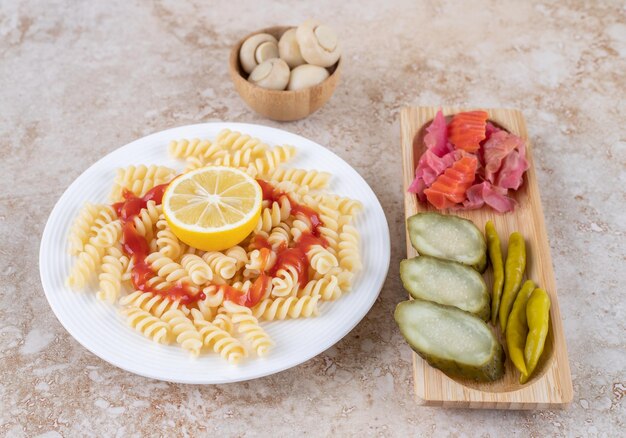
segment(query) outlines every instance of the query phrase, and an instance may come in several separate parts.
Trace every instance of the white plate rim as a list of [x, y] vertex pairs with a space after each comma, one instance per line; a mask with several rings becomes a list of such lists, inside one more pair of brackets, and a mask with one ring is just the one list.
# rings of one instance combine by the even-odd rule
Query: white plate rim
[[[241, 382], [268, 376], [297, 366], [311, 359], [325, 351], [343, 339], [362, 321], [372, 308], [381, 291], [388, 272], [390, 261], [390, 239], [388, 223], [380, 202], [371, 187], [355, 169], [329, 149], [309, 139], [282, 129], [256, 124], [228, 122], [209, 122], [175, 127], [153, 133], [130, 142], [110, 152], [92, 164], [73, 181], [58, 199], [48, 217], [41, 239], [39, 254], [40, 277], [46, 298], [56, 317], [68, 333], [87, 350], [101, 359], [125, 371], [148, 378], [176, 383], [191, 384], [217, 384]], [[185, 137], [175, 134], [181, 131], [208, 129], [209, 126], [230, 129], [247, 133], [257, 129], [273, 131], [288, 136], [301, 143], [307, 143], [326, 150], [337, 161], [354, 172], [369, 195], [375, 201], [377, 220], [381, 222], [382, 254], [383, 263], [378, 270], [371, 289], [377, 291], [369, 296], [369, 300], [362, 313], [353, 319], [343, 332], [333, 337], [329, 337], [316, 348], [284, 365], [238, 378], [201, 380], [167, 376], [144, 369], [131, 366], [114, 356], [105, 354], [87, 340], [83, 333], [78, 332], [69, 327], [60, 311], [52, 294], [52, 288], [46, 275], [47, 264], [44, 258], [44, 248], [50, 238], [52, 219], [59, 215], [62, 202], [100, 163], [108, 159], [122, 149], [131, 149], [144, 142], [167, 135], [171, 139]], [[77, 293], [66, 288], [67, 293]]]

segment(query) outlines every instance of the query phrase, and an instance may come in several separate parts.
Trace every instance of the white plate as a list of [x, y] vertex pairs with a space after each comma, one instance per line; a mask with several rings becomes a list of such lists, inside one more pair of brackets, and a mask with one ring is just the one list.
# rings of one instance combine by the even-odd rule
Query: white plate
[[[130, 143], [99, 160], [74, 181], [57, 202], [48, 220], [42, 238], [39, 263], [42, 282], [49, 303], [60, 322], [75, 339], [94, 354], [120, 368], [147, 377], [180, 383], [211, 384], [241, 381], [269, 375], [297, 365], [324, 351], [348, 334], [367, 313], [379, 295], [389, 267], [390, 247], [388, 226], [381, 206], [372, 190], [360, 175], [347, 163], [324, 147], [302, 137], [279, 129], [249, 124], [225, 123], [208, 123], [180, 127], [153, 134]], [[288, 166], [325, 170], [334, 174], [329, 191], [361, 201], [365, 207], [355, 223], [362, 237], [361, 246], [363, 269], [355, 279], [353, 290], [336, 301], [321, 303], [319, 317], [267, 323], [262, 324], [276, 344], [267, 357], [262, 359], [252, 357], [234, 367], [215, 354], [205, 354], [194, 360], [177, 345], [163, 346], [154, 343], [128, 327], [113, 305], [98, 300], [93, 292], [74, 292], [63, 285], [73, 262], [67, 251], [67, 234], [73, 219], [85, 201], [105, 203], [111, 187], [115, 169], [133, 164], [165, 164], [182, 170], [184, 164], [167, 158], [167, 146], [170, 140], [184, 138], [214, 138], [222, 128], [240, 131], [261, 139], [269, 144], [290, 144], [299, 148], [296, 157]]]

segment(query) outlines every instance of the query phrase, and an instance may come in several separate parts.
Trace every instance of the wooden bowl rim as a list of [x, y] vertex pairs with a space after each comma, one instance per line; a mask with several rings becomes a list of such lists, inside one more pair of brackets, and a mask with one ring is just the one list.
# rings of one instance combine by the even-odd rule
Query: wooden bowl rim
[[250, 82], [242, 74], [239, 61], [239, 51], [244, 42], [249, 38], [254, 35], [262, 33], [267, 33], [271, 34], [278, 33], [282, 36], [283, 33], [292, 28], [296, 28], [298, 26], [272, 26], [254, 31], [242, 38], [235, 44], [231, 50], [229, 61], [229, 67], [232, 76], [245, 82], [251, 87], [261, 90], [264, 92], [278, 96], [293, 96], [300, 94], [309, 93], [322, 87], [337, 75], [343, 63], [343, 54], [336, 63], [325, 69], [332, 69], [332, 73], [322, 82], [313, 86], [297, 90], [275, 90], [264, 88]]

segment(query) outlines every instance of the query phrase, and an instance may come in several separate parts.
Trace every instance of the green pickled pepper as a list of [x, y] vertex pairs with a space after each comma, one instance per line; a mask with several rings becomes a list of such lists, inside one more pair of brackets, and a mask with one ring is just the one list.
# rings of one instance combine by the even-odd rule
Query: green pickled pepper
[[534, 371], [543, 352], [549, 328], [549, 312], [551, 303], [548, 295], [546, 291], [540, 288], [536, 288], [529, 297], [526, 307], [526, 314], [528, 326], [528, 332], [524, 352], [524, 356], [527, 373], [520, 376], [520, 383], [526, 383]]
[[529, 298], [535, 289], [535, 283], [531, 280], [526, 280], [516, 298], [508, 318], [506, 332], [506, 340], [509, 357], [517, 369], [523, 374], [527, 374], [527, 369], [525, 363], [525, 346], [528, 332], [528, 328], [526, 311]]
[[485, 231], [487, 239], [487, 244], [489, 257], [493, 270], [493, 282], [491, 300], [491, 323], [495, 325], [497, 321], [504, 281], [504, 270], [500, 239], [492, 221], [488, 221], [485, 226]]
[[519, 292], [526, 265], [526, 250], [523, 236], [518, 232], [514, 232], [510, 235], [504, 272], [504, 286], [499, 311], [500, 326], [503, 333], [506, 331], [506, 327], [509, 314], [518, 292]]

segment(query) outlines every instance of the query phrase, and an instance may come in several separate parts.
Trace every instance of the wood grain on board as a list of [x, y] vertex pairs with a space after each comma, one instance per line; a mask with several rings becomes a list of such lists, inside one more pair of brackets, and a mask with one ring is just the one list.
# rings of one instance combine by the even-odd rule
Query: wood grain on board
[[[524, 139], [527, 145], [527, 157], [530, 167], [525, 175], [523, 185], [512, 195], [518, 204], [513, 212], [500, 214], [486, 206], [478, 210], [453, 212], [457, 215], [469, 219], [482, 229], [488, 220], [493, 221], [500, 236], [505, 255], [509, 235], [514, 231], [518, 231], [525, 237], [527, 250], [526, 276], [548, 292], [551, 298], [550, 327], [544, 353], [530, 381], [524, 385], [518, 384], [519, 374], [509, 359], [506, 360], [504, 377], [495, 382], [483, 383], [449, 377], [429, 365], [414, 352], [413, 356], [415, 395], [421, 403], [432, 406], [498, 409], [541, 409], [565, 407], [572, 401], [573, 393], [570, 371], [549, 246], [533, 160], [532, 148], [529, 142], [525, 122], [520, 111], [509, 109], [486, 109], [491, 121]], [[407, 218], [421, 211], [435, 210], [432, 206], [420, 203], [415, 194], [408, 193], [407, 189], [414, 177], [415, 166], [425, 147], [423, 141], [425, 130], [436, 114], [438, 107], [403, 108], [401, 115], [401, 143], [403, 158], [403, 185], [405, 196], [405, 214]], [[443, 107], [443, 113], [447, 116], [470, 109]], [[407, 257], [414, 257], [418, 254], [411, 245], [407, 234]], [[491, 267], [484, 275], [491, 291]], [[494, 329], [501, 342], [505, 343], [498, 327]]]

